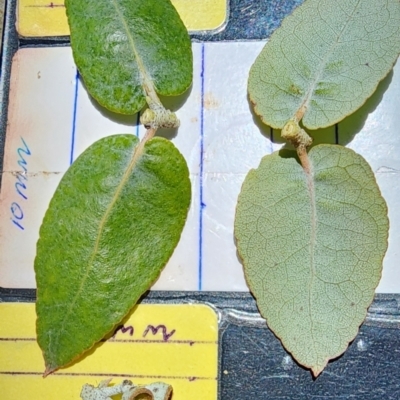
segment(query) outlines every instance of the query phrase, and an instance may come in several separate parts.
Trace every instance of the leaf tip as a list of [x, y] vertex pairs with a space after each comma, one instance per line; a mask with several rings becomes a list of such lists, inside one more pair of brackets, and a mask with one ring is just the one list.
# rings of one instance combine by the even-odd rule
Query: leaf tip
[[43, 378], [45, 378], [49, 375], [56, 371], [57, 369], [57, 367], [54, 367], [46, 365], [46, 368], [43, 374]]
[[311, 370], [312, 374], [315, 379], [321, 374], [325, 367], [325, 365], [323, 366], [316, 366], [311, 368]]

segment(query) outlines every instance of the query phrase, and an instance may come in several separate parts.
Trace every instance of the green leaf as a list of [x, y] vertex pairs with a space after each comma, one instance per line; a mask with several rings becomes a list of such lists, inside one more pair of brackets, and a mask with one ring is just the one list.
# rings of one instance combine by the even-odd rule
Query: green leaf
[[63, 177], [46, 213], [40, 232], [35, 263], [37, 286], [37, 328], [38, 342], [43, 352], [46, 365], [46, 374], [70, 363], [100, 340], [118, 324], [159, 275], [178, 242], [185, 222], [190, 202], [191, 188], [188, 169], [184, 158], [170, 141], [162, 138], [155, 138], [139, 144], [134, 135], [113, 135], [97, 141], [78, 158]]
[[145, 93], [144, 86], [153, 87], [161, 95], [177, 95], [182, 93], [190, 86], [192, 79], [192, 56], [191, 43], [186, 29], [177, 12], [169, 0], [66, 0], [65, 4], [71, 32], [71, 44], [75, 61], [90, 94], [103, 106], [115, 112], [126, 114], [134, 114], [145, 106]]
[[332, 125], [358, 109], [375, 90], [378, 84], [390, 71], [400, 52], [400, 2], [396, 0], [307, 0], [284, 20], [281, 27], [275, 31], [251, 68], [248, 84], [249, 95], [257, 113], [265, 123], [275, 128], [282, 128], [287, 121], [296, 117], [298, 122], [304, 113], [302, 122], [306, 128], [315, 129]]
[[269, 327], [298, 362], [311, 369], [316, 377], [323, 369], [329, 360], [342, 354], [356, 335], [374, 295], [374, 291], [381, 277], [382, 261], [387, 248], [388, 228], [387, 207], [381, 195], [370, 167], [362, 157], [349, 149], [333, 145], [318, 145], [309, 152], [310, 173], [306, 173], [294, 158], [284, 158], [278, 151], [263, 158], [258, 168], [250, 171], [244, 182], [238, 201], [235, 223], [235, 232], [239, 254], [243, 261], [247, 282], [256, 299], [260, 312], [267, 321]]

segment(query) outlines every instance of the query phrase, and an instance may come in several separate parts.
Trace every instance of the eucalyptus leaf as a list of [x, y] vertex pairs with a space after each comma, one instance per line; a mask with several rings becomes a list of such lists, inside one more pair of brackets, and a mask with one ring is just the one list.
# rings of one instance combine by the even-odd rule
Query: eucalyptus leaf
[[64, 175], [51, 201], [41, 226], [35, 262], [37, 286], [37, 337], [46, 362], [46, 374], [70, 363], [100, 340], [118, 324], [142, 295], [156, 279], [178, 243], [186, 218], [190, 202], [191, 188], [188, 169], [184, 158], [170, 141], [160, 138], [139, 142], [135, 136], [126, 134], [110, 136], [96, 142], [79, 157]]
[[250, 71], [248, 86], [249, 95], [257, 113], [265, 123], [275, 128], [281, 128], [291, 119], [301, 120], [306, 128], [315, 129], [332, 125], [358, 109], [375, 90], [379, 82], [387, 75], [397, 58], [400, 51], [400, 2], [396, 0], [307, 0], [284, 20], [280, 28], [276, 30], [256, 60]]
[[89, 93], [103, 106], [115, 112], [126, 114], [133, 114], [142, 109], [146, 102], [146, 90], [154, 86], [156, 93], [163, 95], [177, 95], [182, 93], [190, 86], [192, 79], [192, 57], [191, 42], [186, 29], [177, 12], [169, 0], [66, 0], [65, 5], [71, 32], [71, 43], [75, 62], [83, 78]]
[[351, 150], [340, 146], [328, 145], [318, 145], [309, 151], [310, 170], [308, 174], [295, 158], [276, 152], [263, 158], [258, 168], [250, 171], [245, 180], [238, 201], [235, 224], [235, 232], [239, 254], [243, 261], [246, 280], [269, 327], [298, 362], [311, 369], [316, 377], [323, 369], [329, 360], [337, 357], [345, 351], [350, 341], [354, 339], [365, 316], [381, 276], [382, 262], [387, 247], [388, 229], [387, 207], [376, 183], [372, 170], [363, 158]]

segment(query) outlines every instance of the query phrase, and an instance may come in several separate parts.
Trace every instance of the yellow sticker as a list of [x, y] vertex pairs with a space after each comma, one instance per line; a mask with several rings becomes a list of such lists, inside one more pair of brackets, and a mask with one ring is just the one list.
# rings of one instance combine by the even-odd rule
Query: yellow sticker
[[[64, 0], [51, 2], [47, 0], [19, 0], [17, 7], [17, 29], [20, 35], [26, 37], [40, 37], [63, 36], [69, 35], [69, 29], [65, 12]], [[171, 0], [180, 15], [188, 30], [193, 32], [198, 31], [213, 31], [223, 26], [227, 17], [227, 0]]]
[[129, 379], [135, 384], [145, 384], [160, 381], [170, 384], [173, 388], [173, 400], [201, 399], [206, 400], [215, 400], [217, 396], [218, 358], [218, 323], [216, 314], [210, 307], [203, 305], [139, 305], [130, 317], [110, 339], [99, 344], [85, 357], [69, 367], [43, 378], [44, 362], [35, 337], [35, 309], [33, 303], [0, 303], [0, 313], [2, 321], [0, 327], [0, 377], [1, 399], [28, 398], [32, 400], [54, 399], [63, 400], [79, 399], [81, 388], [86, 383], [96, 386], [103, 380], [113, 378], [112, 383], [118, 384], [125, 379]]

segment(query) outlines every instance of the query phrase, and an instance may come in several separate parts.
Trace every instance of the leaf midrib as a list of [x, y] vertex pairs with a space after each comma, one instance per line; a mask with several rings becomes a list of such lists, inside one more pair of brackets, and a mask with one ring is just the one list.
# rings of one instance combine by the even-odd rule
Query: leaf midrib
[[[306, 180], [307, 188], [309, 193], [311, 209], [310, 217], [311, 221], [310, 244], [310, 266], [311, 278], [308, 287], [309, 316], [310, 322], [310, 328], [312, 339], [313, 344], [315, 343], [313, 329], [312, 309], [313, 305], [312, 298], [312, 289], [314, 284], [314, 280], [316, 275], [315, 260], [315, 249], [316, 239], [317, 223], [316, 200], [315, 193], [314, 172], [314, 168], [312, 163], [310, 159], [308, 168], [303, 170], [306, 175]], [[317, 353], [314, 346], [314, 354], [318, 354]]]
[[132, 51], [136, 60], [142, 80], [142, 86], [144, 90], [144, 94], [146, 97], [146, 89], [152, 91], [154, 87], [151, 77], [147, 70], [141, 57], [135, 45], [134, 39], [119, 6], [118, 2], [116, 0], [112, 0], [112, 3], [115, 9], [119, 19], [124, 28]]
[[325, 69], [326, 64], [328, 60], [339, 43], [339, 41], [343, 34], [346, 30], [355, 12], [360, 4], [361, 0], [358, 1], [354, 8], [352, 13], [348, 17], [347, 21], [337, 37], [336, 41], [332, 44], [331, 48], [327, 51], [325, 56], [322, 60], [316, 73], [314, 79], [311, 83], [310, 89], [307, 92], [300, 106], [295, 114], [296, 114], [302, 110], [307, 110], [309, 104], [313, 94], [316, 88], [316, 86], [320, 79]]
[[86, 282], [93, 267], [93, 263], [99, 249], [101, 238], [109, 216], [123, 189], [138, 161], [144, 152], [144, 147], [147, 142], [148, 141], [142, 140], [134, 149], [131, 160], [122, 177], [120, 184], [118, 185], [112, 198], [104, 213], [103, 217], [100, 221], [97, 233], [95, 244], [87, 266], [85, 274], [73, 299], [69, 304], [61, 324], [61, 326], [58, 332], [62, 332], [66, 322], [83, 290]]
[[[311, 206], [311, 217], [310, 252], [310, 269], [311, 277], [308, 288], [308, 293], [310, 328], [312, 340], [315, 344], [313, 329], [312, 309], [313, 305], [312, 298], [312, 290], [316, 274], [315, 263], [315, 247], [316, 241], [317, 219], [315, 193], [314, 172], [312, 163], [310, 161], [309, 168], [303, 169], [306, 176], [307, 189], [309, 193]], [[302, 119], [307, 110], [310, 101], [317, 85], [323, 73], [328, 60], [338, 45], [340, 39], [347, 28], [355, 12], [359, 7], [361, 0], [358, 1], [339, 34], [336, 40], [331, 47], [322, 60], [311, 84], [310, 88], [300, 106], [295, 114], [296, 121]], [[314, 355], [318, 355], [314, 346]], [[296, 117], [300, 114], [300, 118]]]

